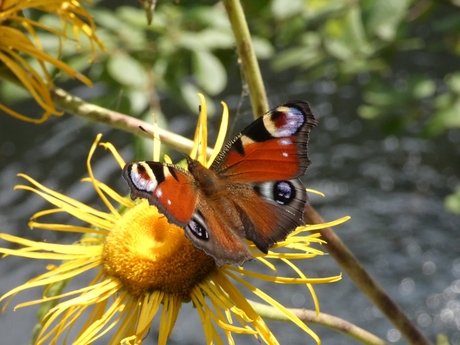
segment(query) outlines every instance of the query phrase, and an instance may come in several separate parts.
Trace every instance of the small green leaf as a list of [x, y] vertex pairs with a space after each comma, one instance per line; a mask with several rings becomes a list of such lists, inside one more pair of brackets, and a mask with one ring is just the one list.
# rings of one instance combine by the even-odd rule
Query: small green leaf
[[418, 99], [426, 98], [434, 95], [434, 94], [436, 90], [436, 85], [434, 81], [430, 79], [421, 79], [423, 80], [416, 81], [412, 91], [413, 96]]
[[446, 209], [451, 212], [456, 214], [460, 214], [460, 187], [457, 187], [454, 193], [451, 194], [446, 197], [444, 203]]
[[30, 97], [30, 93], [24, 88], [17, 85], [13, 83], [8, 82], [4, 82], [0, 83], [0, 92], [2, 95], [3, 100], [7, 100], [7, 103], [10, 104], [10, 102], [15, 102], [26, 99]]
[[460, 74], [458, 71], [447, 76], [446, 77], [446, 83], [450, 90], [455, 93], [460, 95]]
[[201, 31], [198, 35], [200, 40], [200, 44], [194, 47], [194, 51], [199, 48], [203, 49], [203, 48], [211, 50], [212, 49], [226, 49], [234, 47], [234, 38], [231, 30], [226, 28], [227, 29], [206, 29]]
[[374, 34], [381, 39], [387, 41], [392, 41], [396, 34], [398, 26], [405, 16], [410, 3], [410, 0], [377, 0], [372, 3], [372, 9], [367, 23], [367, 27], [370, 33]]
[[378, 108], [372, 106], [362, 105], [360, 106], [359, 106], [357, 111], [359, 116], [365, 119], [371, 120], [369, 119], [374, 119], [380, 116], [380, 112]]
[[123, 85], [131, 87], [135, 87], [144, 88], [146, 85], [146, 72], [140, 63], [135, 59], [129, 55], [124, 53], [118, 52], [111, 56], [110, 56], [107, 67], [110, 75], [118, 82]]
[[368, 43], [361, 17], [361, 10], [358, 4], [350, 7], [345, 15], [339, 18], [329, 19], [325, 25], [324, 36], [325, 45], [330, 54], [343, 61], [367, 57], [374, 52], [374, 48]]
[[[197, 94], [201, 92], [194, 84], [187, 82], [182, 83], [180, 88], [183, 101], [187, 104], [188, 108], [192, 111], [198, 113], [199, 106], [200, 104], [200, 100]], [[204, 94], [206, 101], [208, 116], [213, 116], [215, 113], [215, 107], [213, 101], [208, 97]]]
[[211, 95], [215, 95], [221, 92], [225, 88], [227, 81], [227, 77], [225, 69], [219, 59], [211, 53], [207, 51], [195, 51], [193, 55], [193, 74], [196, 78], [199, 84], [207, 93]]
[[142, 112], [149, 105], [148, 94], [144, 90], [128, 89], [126, 93], [126, 97], [130, 100], [131, 110], [130, 114], [132, 115], [136, 115]]
[[271, 57], [274, 53], [274, 48], [270, 42], [269, 40], [262, 38], [256, 37], [252, 37], [252, 41], [254, 50], [257, 57], [257, 58], [262, 59], [267, 59]]
[[271, 9], [273, 14], [275, 18], [281, 20], [286, 19], [304, 11], [304, 0], [273, 0], [271, 5]]
[[316, 63], [323, 57], [323, 54], [318, 50], [303, 46], [295, 47], [284, 51], [277, 55], [273, 62], [272, 66], [275, 71], [279, 71], [298, 66], [302, 66], [303, 68], [307, 68]]

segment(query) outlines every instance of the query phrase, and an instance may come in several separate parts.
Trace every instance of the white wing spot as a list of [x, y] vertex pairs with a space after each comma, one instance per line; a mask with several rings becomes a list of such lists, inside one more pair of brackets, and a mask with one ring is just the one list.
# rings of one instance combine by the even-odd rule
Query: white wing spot
[[157, 186], [157, 182], [154, 178], [154, 180], [149, 180], [142, 178], [140, 174], [138, 174], [135, 170], [131, 170], [131, 180], [136, 187], [137, 189], [149, 192], [152, 192]]
[[283, 138], [278, 140], [278, 143], [283, 146], [288, 146], [292, 144], [293, 143], [291, 139], [287, 138]]
[[293, 135], [303, 124], [305, 120], [304, 115], [298, 110], [294, 108], [289, 108], [289, 110], [285, 112], [286, 124], [281, 127], [277, 129], [273, 135], [277, 137], [284, 137]]

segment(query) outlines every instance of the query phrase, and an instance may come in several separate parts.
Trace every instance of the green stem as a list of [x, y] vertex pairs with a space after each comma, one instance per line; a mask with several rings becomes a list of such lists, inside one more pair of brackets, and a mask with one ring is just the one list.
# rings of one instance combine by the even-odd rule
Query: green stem
[[[304, 309], [297, 309], [292, 308], [287, 309], [304, 322], [321, 325], [340, 332], [359, 341], [364, 344], [371, 345], [388, 345], [385, 341], [361, 328], [335, 316], [323, 313], [316, 315], [315, 311]], [[258, 314], [264, 318], [279, 321], [290, 321], [284, 313], [278, 309], [261, 303], [250, 301], [251, 305]]]
[[242, 70], [248, 86], [251, 104], [255, 118], [259, 117], [268, 111], [268, 102], [262, 77], [256, 56], [254, 51], [250, 34], [246, 19], [241, 4], [239, 0], [223, 0], [232, 28], [235, 38], [238, 52], [241, 63]]
[[[386, 316], [401, 333], [411, 345], [433, 345], [415, 326], [398, 306], [381, 288], [369, 275], [345, 245], [338, 237], [330, 227], [320, 230], [321, 236], [327, 243], [325, 246], [328, 251], [335, 259], [353, 280], [354, 282], [368, 297]], [[305, 215], [305, 219], [308, 224], [318, 224], [325, 222], [314, 209], [307, 203]]]

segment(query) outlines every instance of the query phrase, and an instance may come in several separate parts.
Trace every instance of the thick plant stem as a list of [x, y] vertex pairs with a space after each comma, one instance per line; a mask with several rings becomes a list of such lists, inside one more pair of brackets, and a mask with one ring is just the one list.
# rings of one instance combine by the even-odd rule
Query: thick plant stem
[[[397, 328], [410, 344], [417, 345], [433, 345], [416, 327], [396, 304], [380, 287], [369, 275], [349, 250], [337, 236], [331, 228], [324, 228], [319, 231], [322, 237], [327, 243], [325, 246], [327, 250], [335, 259], [352, 279], [355, 283], [393, 324]], [[319, 224], [324, 222], [320, 215], [307, 203], [305, 215], [306, 224]]]
[[242, 6], [239, 0], [222, 0], [225, 7], [231, 24], [235, 39], [242, 70], [248, 86], [252, 109], [255, 117], [256, 118], [261, 116], [268, 111], [268, 102], [262, 77], [256, 56], [253, 47], [249, 30]]

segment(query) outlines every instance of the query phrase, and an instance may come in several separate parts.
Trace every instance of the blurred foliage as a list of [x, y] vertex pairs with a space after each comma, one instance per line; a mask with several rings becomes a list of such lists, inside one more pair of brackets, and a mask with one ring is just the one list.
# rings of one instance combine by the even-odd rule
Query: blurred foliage
[[[356, 110], [357, 116], [378, 122], [386, 134], [396, 134], [412, 127], [412, 133], [427, 136], [438, 135], [451, 128], [460, 127], [460, 42], [460, 2], [456, 0], [435, 1], [431, 0], [273, 0], [248, 1], [242, 1], [258, 58], [267, 61], [272, 76], [282, 73], [290, 73], [298, 83], [308, 84], [318, 80], [333, 81], [338, 87], [352, 83], [361, 96], [362, 103]], [[155, 1], [140, 2], [133, 0], [131, 6], [117, 6], [115, 1], [100, 1], [88, 9], [97, 24], [97, 33], [106, 48], [105, 52], [100, 51], [92, 65], [88, 63], [89, 42], [83, 41], [77, 53], [74, 46], [64, 47], [61, 54], [63, 60], [89, 76], [95, 84], [90, 95], [84, 94], [87, 99], [99, 105], [135, 116], [143, 116], [153, 110], [161, 117], [160, 98], [169, 97], [188, 111], [196, 111], [197, 92], [202, 92], [208, 97], [214, 97], [225, 91], [231, 81], [240, 80], [241, 76], [236, 66], [238, 60], [231, 28], [223, 5], [219, 1], [157, 0], [151, 24], [147, 24], [148, 10]], [[25, 97], [25, 93], [2, 86], [2, 94], [17, 101]], [[44, 48], [57, 51], [59, 46], [55, 40], [44, 33], [42, 39]], [[40, 20], [48, 25], [61, 25], [55, 19], [43, 14]]]
[[[382, 121], [388, 135], [403, 130], [415, 121], [423, 123], [421, 134], [430, 136], [439, 134], [449, 128], [460, 127], [460, 74], [454, 70], [460, 66], [446, 66], [444, 76], [433, 73], [433, 60], [445, 59], [451, 63], [460, 56], [460, 8], [455, 1], [359, 0], [262, 0], [257, 2], [243, 1], [258, 57], [269, 61], [270, 74], [292, 73], [299, 82], [310, 83], [320, 79], [333, 80], [338, 86], [353, 83], [360, 77], [358, 85], [363, 102], [356, 112], [363, 118]], [[133, 2], [131, 6], [116, 6], [115, 2], [101, 1], [88, 8], [98, 27], [97, 33], [107, 48], [105, 52], [99, 52], [92, 66], [88, 61], [89, 41], [83, 42], [77, 52], [74, 45], [66, 45], [61, 53], [62, 59], [81, 71], [85, 71], [96, 84], [90, 96], [91, 101], [103, 106], [139, 116], [151, 109], [160, 110], [159, 99], [168, 96], [186, 108], [196, 110], [196, 92], [202, 92], [210, 97], [219, 95], [227, 87], [229, 80], [240, 79], [240, 74], [235, 75], [236, 54], [233, 36], [223, 5], [216, 1], [183, 1], [161, 0], [156, 2], [151, 25], [146, 22], [153, 1]], [[52, 35], [43, 33], [41, 38], [45, 49], [57, 51], [59, 46]], [[3, 96], [16, 101], [27, 94], [2, 85]], [[61, 23], [56, 18], [45, 14], [39, 20], [45, 24], [58, 27]]]

